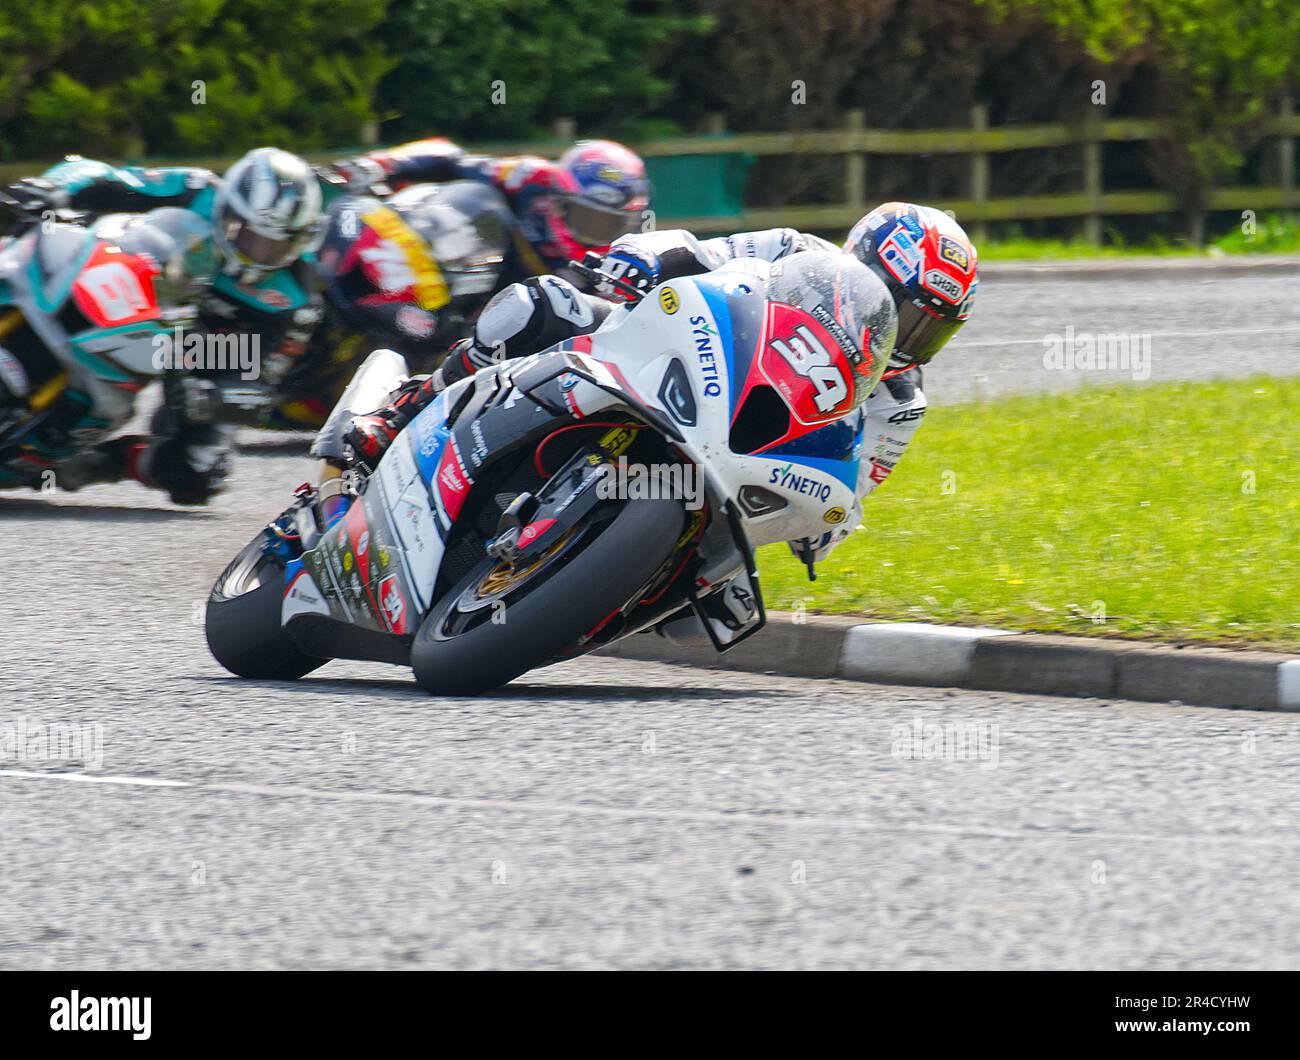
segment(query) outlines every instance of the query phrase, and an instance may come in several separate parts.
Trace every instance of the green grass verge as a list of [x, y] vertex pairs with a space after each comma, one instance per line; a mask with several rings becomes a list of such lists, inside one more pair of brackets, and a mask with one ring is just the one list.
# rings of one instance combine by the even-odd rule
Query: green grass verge
[[1102, 246], [1094, 246], [1081, 240], [1067, 240], [1016, 238], [984, 241], [979, 244], [980, 261], [1042, 261], [1149, 256], [1203, 256], [1207, 254], [1288, 254], [1300, 252], [1300, 226], [1279, 216], [1271, 215], [1258, 219], [1254, 233], [1248, 235], [1235, 228], [1227, 234], [1212, 241], [1204, 248], [1197, 248], [1181, 241], [1158, 240], [1132, 245], [1111, 241]]
[[858, 531], [822, 565], [813, 584], [783, 544], [760, 550], [765, 600], [774, 609], [864, 613], [872, 617], [1096, 636], [1120, 636], [1300, 649], [1300, 380], [1262, 379], [1222, 383], [1121, 386], [931, 409], [898, 469], [865, 504], [865, 521], [873, 531]]

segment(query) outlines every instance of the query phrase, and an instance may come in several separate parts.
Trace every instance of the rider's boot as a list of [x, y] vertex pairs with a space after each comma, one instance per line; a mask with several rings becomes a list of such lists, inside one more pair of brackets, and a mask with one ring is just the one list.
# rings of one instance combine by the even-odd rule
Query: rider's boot
[[388, 404], [370, 414], [353, 417], [343, 439], [350, 448], [354, 461], [373, 471], [393, 440], [410, 422], [415, 416], [432, 402], [441, 391], [433, 376], [408, 380], [393, 393]]

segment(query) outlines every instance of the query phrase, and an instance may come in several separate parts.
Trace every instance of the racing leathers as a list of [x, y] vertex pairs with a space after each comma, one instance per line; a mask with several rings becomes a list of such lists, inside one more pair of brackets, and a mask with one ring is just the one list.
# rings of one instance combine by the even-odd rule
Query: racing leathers
[[555, 239], [548, 225], [548, 211], [540, 207], [557, 193], [556, 163], [533, 155], [502, 157], [472, 155], [448, 139], [435, 136], [334, 164], [331, 173], [350, 192], [364, 192], [380, 186], [396, 191], [414, 184], [469, 180], [495, 187], [505, 198], [515, 221], [509, 233], [510, 248], [501, 267], [497, 290], [532, 277], [562, 271], [574, 254], [574, 248]]
[[[269, 270], [235, 269], [224, 262], [212, 242], [214, 203], [222, 179], [207, 169], [182, 167], [160, 168], [120, 167], [74, 156], [35, 177], [22, 181], [8, 189], [19, 199], [96, 216], [113, 213], [145, 214], [166, 208], [178, 208], [193, 214], [203, 236], [187, 254], [186, 267], [194, 284], [197, 329], [206, 335], [229, 336], [246, 345], [257, 364], [261, 387], [246, 377], [249, 373], [214, 370], [199, 371], [219, 388], [223, 402], [222, 418], [267, 422], [271, 426], [316, 426], [327, 413], [330, 401], [313, 396], [310, 386], [294, 387], [293, 380], [315, 374], [304, 355], [323, 318], [321, 286], [310, 254], [282, 268]], [[266, 387], [277, 386], [277, 403], [271, 409]]]
[[[192, 321], [191, 290], [182, 273], [185, 251], [195, 233], [195, 219], [183, 210], [164, 208], [147, 215], [109, 215], [85, 230], [66, 223], [26, 229], [4, 244], [0, 267], [0, 340], [0, 488], [24, 487], [69, 489], [129, 479], [166, 491], [177, 504], [202, 504], [223, 485], [228, 459], [227, 436], [216, 416], [220, 403], [214, 384], [184, 369], [184, 348], [169, 341]], [[147, 434], [118, 434], [137, 413], [135, 397], [151, 373], [147, 368], [125, 369], [97, 355], [110, 335], [130, 331], [130, 324], [102, 331], [85, 328], [124, 318], [141, 305], [154, 302], [166, 331], [154, 335], [154, 367], [161, 373], [162, 397]], [[87, 261], [100, 262], [82, 270], [75, 291], [96, 290], [94, 306], [81, 297], [47, 308], [32, 281], [54, 269], [67, 273]], [[111, 269], [112, 255], [119, 252], [154, 264], [150, 293], [135, 289]]]
[[[530, 355], [574, 336], [595, 331], [612, 309], [610, 300], [579, 290], [562, 277], [546, 276], [516, 284], [496, 295], [479, 318], [473, 337], [456, 344], [446, 364], [435, 375], [412, 379], [391, 396], [389, 404], [374, 414], [355, 418], [346, 438], [357, 460], [373, 468], [395, 435], [448, 384], [496, 361]], [[612, 246], [601, 271], [618, 274], [628, 284], [646, 290], [668, 280], [711, 271], [743, 258], [774, 262], [800, 251], [836, 249], [824, 240], [789, 229], [774, 229], [700, 241], [686, 231], [668, 231], [623, 237]], [[861, 443], [855, 510], [841, 526], [816, 538], [790, 543], [796, 555], [810, 566], [822, 560], [861, 523], [861, 502], [889, 476], [917, 430], [927, 409], [918, 367], [891, 376], [878, 385], [850, 425]], [[843, 429], [838, 422], [820, 430]]]

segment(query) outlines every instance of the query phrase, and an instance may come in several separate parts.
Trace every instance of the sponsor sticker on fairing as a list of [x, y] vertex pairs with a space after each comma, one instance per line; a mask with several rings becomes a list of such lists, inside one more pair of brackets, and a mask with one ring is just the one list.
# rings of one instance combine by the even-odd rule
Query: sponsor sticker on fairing
[[389, 575], [380, 582], [378, 588], [379, 602], [385, 622], [391, 632], [404, 635], [407, 631], [407, 622], [408, 608], [396, 575]]
[[811, 497], [822, 502], [826, 501], [831, 497], [832, 488], [829, 483], [814, 476], [802, 473], [792, 462], [782, 467], [774, 467], [769, 476], [769, 484], [791, 492]]

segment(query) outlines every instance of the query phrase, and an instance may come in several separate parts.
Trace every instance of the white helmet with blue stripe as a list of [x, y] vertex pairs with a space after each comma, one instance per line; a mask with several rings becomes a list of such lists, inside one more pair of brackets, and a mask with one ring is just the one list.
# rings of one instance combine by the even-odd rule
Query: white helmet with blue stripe
[[250, 151], [227, 171], [216, 193], [213, 206], [214, 242], [232, 271], [269, 271], [286, 267], [317, 246], [323, 234], [321, 189], [310, 164], [295, 154], [267, 146]]

